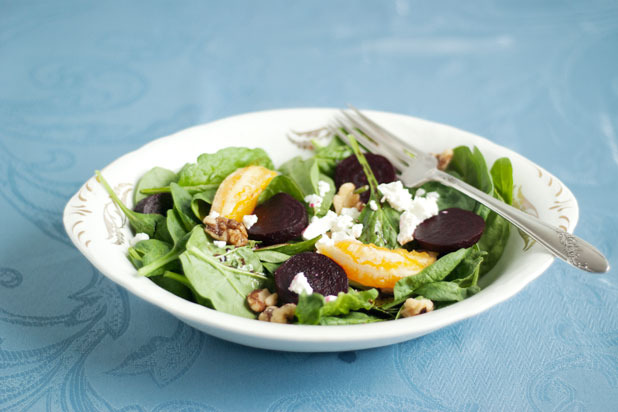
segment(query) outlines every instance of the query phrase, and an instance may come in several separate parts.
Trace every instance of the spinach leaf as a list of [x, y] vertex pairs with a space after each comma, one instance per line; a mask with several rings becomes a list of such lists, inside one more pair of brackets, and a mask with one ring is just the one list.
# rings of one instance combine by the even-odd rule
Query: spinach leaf
[[184, 284], [175, 279], [169, 277], [165, 275], [172, 272], [166, 271], [162, 275], [149, 277], [149, 279], [162, 288], [173, 294], [189, 301], [194, 301], [194, 297], [192, 291]]
[[326, 146], [321, 146], [315, 141], [312, 142], [314, 148], [315, 158], [317, 161], [320, 172], [333, 178], [336, 165], [342, 160], [352, 155], [352, 151], [339, 137], [334, 136]]
[[491, 212], [486, 219], [486, 223], [484, 231], [477, 245], [487, 253], [481, 265], [480, 274], [483, 275], [493, 268], [502, 255], [508, 241], [510, 230], [510, 224], [504, 219], [494, 212]]
[[335, 192], [335, 188], [334, 181], [329, 177], [320, 173], [318, 163], [315, 158], [303, 159], [298, 156], [281, 165], [279, 170], [283, 175], [288, 177], [292, 180], [297, 183], [298, 188], [300, 188], [304, 197], [311, 194], [319, 194], [319, 181], [325, 181], [329, 186], [329, 191], [322, 196], [322, 202], [321, 206], [309, 212], [313, 212], [318, 216], [324, 216], [330, 208]]
[[186, 235], [188, 231], [186, 229], [183, 222], [180, 217], [179, 214], [175, 208], [173, 208], [168, 210], [166, 219], [167, 229], [172, 239], [174, 244], [175, 244]]
[[453, 149], [453, 157], [446, 170], [449, 172], [456, 172], [457, 176], [469, 184], [486, 193], [493, 193], [493, 186], [490, 174], [488, 170], [487, 165], [483, 156], [479, 149], [475, 146], [472, 152], [467, 146], [460, 146]]
[[136, 269], [138, 269], [145, 265], [150, 263], [169, 252], [171, 250], [172, 246], [165, 242], [155, 239], [146, 239], [148, 240], [143, 240], [128, 249], [128, 257]]
[[435, 282], [424, 285], [416, 289], [414, 293], [422, 296], [433, 301], [453, 302], [465, 299], [468, 295], [468, 288], [464, 288], [454, 282], [438, 281], [440, 282]]
[[303, 193], [303, 197], [310, 194], [318, 193], [318, 185], [320, 174], [316, 160], [313, 158], [307, 159], [303, 159], [298, 155], [280, 166], [279, 171], [293, 180], [302, 191]]
[[[255, 314], [247, 307], [246, 296], [252, 291], [262, 287], [266, 278], [263, 274], [254, 272], [243, 268], [246, 264], [251, 250], [247, 248], [240, 248], [234, 249], [221, 256], [217, 256], [212, 252], [221, 250], [210, 243], [202, 229], [197, 228], [192, 231], [191, 236], [186, 245], [186, 251], [180, 255], [180, 258], [185, 275], [198, 295], [209, 303], [212, 308], [224, 312], [249, 318], [255, 318]], [[245, 262], [244, 266], [237, 267], [227, 266], [232, 262]], [[239, 253], [239, 249], [243, 250], [242, 255]], [[250, 261], [255, 262], [256, 257]], [[227, 259], [221, 259], [224, 255]]]
[[163, 277], [174, 281], [182, 285], [187, 288], [190, 292], [192, 296], [190, 300], [194, 301], [203, 306], [212, 307], [212, 306], [208, 300], [201, 298], [199, 294], [195, 290], [187, 278], [182, 274], [170, 271], [166, 271], [163, 275]]
[[460, 249], [443, 256], [432, 264], [428, 266], [416, 275], [408, 276], [398, 281], [394, 288], [394, 300], [396, 301], [386, 306], [390, 307], [395, 306], [395, 302], [399, 303], [414, 294], [416, 289], [426, 284], [440, 281], [447, 277], [471, 251], [473, 249], [469, 248], [467, 249]]
[[[372, 289], [363, 291], [356, 291], [352, 289], [348, 293], [340, 292], [336, 300], [325, 303], [324, 297], [317, 293], [309, 295], [303, 294], [299, 297], [299, 301], [296, 308], [296, 316], [299, 324], [320, 324], [323, 317], [333, 318], [348, 314], [361, 309], [368, 310], [373, 308], [375, 300], [379, 293], [376, 289]], [[329, 322], [335, 322], [330, 318]]]
[[209, 212], [217, 190], [217, 188], [202, 191], [194, 194], [191, 201], [191, 208], [193, 212], [193, 215], [197, 217], [201, 222], [207, 216]]
[[[186, 191], [193, 195], [204, 191], [213, 191], [213, 197], [220, 183], [215, 184], [193, 185], [194, 186], [186, 185], [182, 186]], [[170, 186], [164, 186], [162, 187], [148, 188], [140, 190], [141, 194], [149, 195], [159, 193], [171, 193], [171, 189]]]
[[315, 250], [315, 243], [319, 240], [321, 236], [317, 236], [317, 237], [310, 239], [302, 241], [275, 245], [263, 247], [256, 251], [262, 252], [267, 251], [274, 251], [288, 255], [295, 255], [303, 252]]
[[174, 204], [174, 209], [183, 224], [186, 231], [189, 232], [198, 223], [197, 219], [194, 215], [191, 207], [192, 197], [184, 188], [175, 183], [171, 183], [170, 186]]
[[290, 255], [275, 251], [271, 250], [263, 250], [259, 249], [253, 252], [257, 255], [261, 262], [274, 263], [282, 263], [291, 257]]
[[369, 183], [369, 188], [371, 192], [369, 201], [373, 200], [378, 208], [375, 211], [368, 207], [364, 208], [358, 218], [358, 221], [363, 224], [363, 230], [359, 239], [363, 243], [371, 243], [375, 245], [392, 249], [399, 247], [397, 240], [400, 214], [388, 205], [384, 205], [379, 202], [378, 185], [377, 181], [366, 159], [353, 136], [349, 136], [351, 147], [358, 160], [361, 165]]
[[[424, 184], [420, 187], [427, 192], [436, 192], [440, 195], [437, 201], [439, 210], [455, 207], [470, 211], [474, 211], [478, 202], [465, 195], [457, 190], [437, 182], [429, 182]], [[417, 189], [413, 189], [415, 193]]]
[[220, 184], [226, 177], [237, 169], [251, 165], [257, 165], [265, 167], [269, 169], [274, 169], [274, 166], [270, 158], [265, 151], [259, 148], [252, 149], [240, 147], [229, 147], [220, 150], [213, 154], [205, 153], [198, 156], [197, 163], [191, 164], [186, 164], [180, 171], [178, 175], [178, 184], [182, 186], [192, 186], [201, 185]]
[[281, 193], [286, 193], [290, 195], [300, 202], [304, 202], [304, 196], [303, 192], [297, 183], [289, 176], [280, 174], [274, 177], [267, 186], [261, 193], [258, 199], [258, 204], [262, 204], [276, 194]]
[[504, 157], [496, 160], [491, 169], [491, 174], [495, 190], [502, 200], [509, 205], [513, 205], [513, 172], [512, 165], [509, 158]]
[[124, 213], [135, 233], [146, 233], [150, 238], [154, 238], [165, 241], [170, 241], [171, 239], [166, 226], [165, 217], [157, 214], [144, 214], [136, 212], [126, 207], [107, 182], [103, 177], [99, 171], [95, 171], [98, 180], [105, 189], [112, 200], [121, 210]]
[[344, 325], [361, 324], [377, 322], [383, 321], [384, 319], [374, 316], [368, 314], [363, 312], [350, 312], [349, 314], [336, 317], [337, 316], [325, 316], [320, 319], [320, 325]]
[[[190, 232], [177, 241], [172, 248], [164, 255], [158, 257], [158, 258], [138, 269], [138, 275], [147, 277], [161, 275], [160, 269], [169, 267], [167, 265], [177, 260], [184, 251], [188, 240], [190, 238], [191, 232]], [[196, 227], [193, 232], [198, 231], [204, 232], [200, 227]]]
[[134, 204], [137, 204], [142, 199], [147, 197], [149, 195], [141, 193], [141, 190], [167, 186], [172, 182], [176, 181], [177, 177], [175, 173], [167, 169], [159, 167], [154, 167], [143, 175], [138, 181], [134, 189], [133, 198]]
[[480, 266], [488, 252], [480, 250], [479, 245], [474, 245], [471, 250], [455, 269], [444, 279], [448, 281], [452, 281], [465, 288], [476, 286], [479, 276]]

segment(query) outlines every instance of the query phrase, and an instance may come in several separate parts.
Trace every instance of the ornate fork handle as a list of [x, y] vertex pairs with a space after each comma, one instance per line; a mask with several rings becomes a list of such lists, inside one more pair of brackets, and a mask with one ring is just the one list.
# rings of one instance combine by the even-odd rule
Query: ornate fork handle
[[434, 180], [451, 187], [463, 193], [494, 211], [544, 246], [557, 256], [578, 269], [596, 273], [606, 273], [609, 269], [609, 264], [606, 258], [594, 247], [578, 237], [546, 223], [535, 217], [508, 205], [470, 185], [452, 176], [434, 168], [427, 176], [428, 180]]

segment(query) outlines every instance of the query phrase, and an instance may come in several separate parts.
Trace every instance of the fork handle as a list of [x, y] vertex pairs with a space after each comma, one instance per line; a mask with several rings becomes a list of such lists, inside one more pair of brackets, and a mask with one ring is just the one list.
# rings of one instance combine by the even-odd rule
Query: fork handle
[[576, 236], [544, 222], [537, 218], [513, 207], [450, 175], [439, 170], [435, 169], [427, 178], [451, 187], [463, 193], [492, 210], [547, 248], [551, 253], [575, 267], [582, 270], [595, 273], [606, 273], [609, 269], [609, 261], [593, 246]]

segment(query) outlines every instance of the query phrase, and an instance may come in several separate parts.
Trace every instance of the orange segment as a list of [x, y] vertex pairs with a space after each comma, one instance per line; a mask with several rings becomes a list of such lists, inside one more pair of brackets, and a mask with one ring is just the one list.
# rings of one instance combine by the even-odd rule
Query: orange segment
[[331, 258], [343, 268], [349, 279], [369, 287], [388, 288], [393, 288], [398, 280], [418, 273], [437, 259], [434, 253], [411, 251], [400, 249], [393, 250], [370, 244], [364, 244], [360, 242], [351, 240], [342, 240], [331, 245], [318, 242], [317, 246], [318, 252]]
[[278, 173], [261, 166], [249, 166], [247, 167], [238, 169], [226, 177], [218, 188], [214, 198], [211, 210], [217, 212], [220, 216], [235, 220], [240, 222], [244, 216], [252, 213], [256, 206], [260, 194]]

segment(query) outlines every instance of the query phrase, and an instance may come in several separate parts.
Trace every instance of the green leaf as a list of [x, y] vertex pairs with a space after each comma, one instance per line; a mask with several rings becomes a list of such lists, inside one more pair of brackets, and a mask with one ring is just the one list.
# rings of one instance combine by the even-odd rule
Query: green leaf
[[[169, 252], [146, 264], [137, 271], [138, 275], [147, 277], [161, 275], [160, 268], [168, 268], [168, 264], [175, 261], [179, 258], [180, 254], [184, 252], [186, 245], [191, 233], [187, 233], [186, 235], [177, 241]], [[200, 227], [196, 227], [194, 231], [203, 231]]]
[[180, 217], [179, 214], [175, 208], [167, 210], [167, 214], [166, 223], [168, 232], [169, 232], [174, 244], [175, 244], [186, 235], [188, 231], [186, 229], [183, 222]]
[[192, 197], [184, 188], [175, 183], [171, 183], [170, 188], [174, 203], [174, 208], [184, 227], [187, 232], [191, 231], [193, 227], [198, 224], [197, 218], [195, 217], [191, 207]]
[[323, 296], [317, 293], [309, 295], [303, 294], [299, 296], [299, 300], [296, 309], [296, 316], [299, 324], [320, 324], [323, 317], [339, 317], [347, 315], [354, 311], [362, 309], [368, 310], [373, 308], [375, 300], [379, 293], [376, 289], [372, 289], [363, 291], [356, 291], [352, 289], [347, 293], [340, 292], [335, 300], [326, 303]]
[[468, 292], [466, 288], [463, 288], [455, 282], [451, 282], [439, 281], [440, 282], [435, 282], [424, 285], [416, 289], [414, 293], [422, 296], [433, 301], [460, 301], [464, 299], [468, 296]]
[[149, 277], [149, 279], [162, 288], [173, 294], [189, 301], [194, 301], [194, 297], [191, 289], [182, 283], [178, 282], [178, 280], [170, 278], [170, 277], [165, 275], [172, 272], [166, 270], [162, 275]]
[[126, 207], [122, 201], [118, 197], [99, 171], [95, 171], [98, 180], [106, 190], [112, 200], [121, 210], [125, 215], [135, 233], [145, 233], [151, 238], [155, 238], [163, 240], [169, 240], [170, 238], [167, 230], [164, 216], [157, 214], [144, 214], [136, 212]]
[[310, 194], [318, 193], [318, 183], [320, 175], [318, 165], [314, 158], [307, 159], [303, 159], [298, 155], [280, 166], [279, 170], [282, 174], [287, 176], [292, 179], [303, 192], [303, 197]]
[[314, 151], [320, 172], [333, 178], [336, 165], [342, 160], [352, 155], [352, 151], [350, 147], [345, 144], [341, 139], [336, 136], [331, 139], [331, 141], [325, 146], [321, 146], [315, 141], [312, 142], [315, 149]]
[[377, 201], [378, 207], [374, 212], [370, 207], [365, 207], [359, 216], [358, 221], [363, 224], [363, 230], [359, 239], [363, 243], [394, 249], [400, 247], [397, 241], [398, 229], [399, 213], [388, 205], [380, 205]]
[[[429, 182], [424, 184], [420, 187], [428, 193], [431, 192], [436, 192], [440, 195], [437, 201], [439, 210], [455, 207], [470, 211], [474, 211], [476, 207], [477, 202], [457, 190], [437, 182]], [[417, 188], [413, 190], [416, 192]]]
[[259, 252], [271, 251], [275, 251], [283, 254], [290, 255], [295, 255], [303, 252], [310, 251], [314, 251], [316, 242], [320, 239], [321, 236], [317, 236], [317, 237], [303, 241], [293, 242], [282, 244], [268, 246], [258, 249]]
[[349, 314], [336, 317], [332, 316], [325, 316], [320, 319], [320, 325], [344, 325], [363, 324], [383, 321], [384, 319], [361, 312], [350, 312]]
[[487, 252], [481, 265], [480, 274], [483, 275], [493, 268], [502, 255], [508, 241], [510, 230], [510, 224], [504, 219], [492, 211], [487, 217], [484, 231], [477, 245], [483, 250]]
[[193, 212], [193, 215], [197, 217], [201, 222], [207, 216], [209, 212], [217, 190], [217, 188], [202, 191], [194, 194], [191, 201], [191, 208]]
[[513, 172], [512, 165], [509, 158], [504, 157], [496, 160], [491, 169], [491, 174], [495, 190], [503, 201], [509, 205], [513, 205]]
[[298, 184], [289, 176], [280, 174], [274, 177], [267, 186], [261, 193], [258, 199], [258, 204], [262, 204], [276, 194], [281, 193], [286, 193], [290, 195], [300, 202], [304, 202], [304, 195]]
[[136, 184], [133, 195], [134, 204], [137, 204], [141, 200], [147, 197], [148, 195], [141, 192], [142, 190], [160, 187], [164, 186], [168, 186], [171, 182], [175, 182], [177, 178], [176, 173], [164, 168], [158, 167], [154, 167], [143, 175]]
[[299, 296], [298, 303], [295, 310], [295, 315], [299, 324], [314, 325], [319, 323], [321, 315], [321, 309], [324, 304], [324, 297], [318, 293], [314, 293], [310, 295], [304, 293]]
[[399, 280], [394, 287], [394, 295], [395, 303], [412, 296], [417, 288], [429, 283], [440, 281], [447, 277], [464, 258], [470, 253], [472, 249], [460, 249], [443, 256], [432, 264], [428, 266], [416, 275], [411, 275]]
[[190, 186], [220, 184], [226, 177], [237, 169], [251, 165], [257, 165], [265, 167], [269, 169], [274, 169], [274, 166], [270, 158], [265, 151], [259, 148], [252, 149], [240, 147], [229, 147], [220, 150], [213, 154], [205, 153], [199, 156], [196, 163], [192, 164], [187, 164], [182, 168], [178, 174], [178, 184], [182, 186]]
[[479, 149], [475, 146], [472, 152], [467, 146], [459, 146], [454, 149], [453, 157], [446, 170], [449, 172], [455, 172], [461, 179], [486, 193], [493, 193], [493, 186], [490, 174], [488, 170], [487, 165], [483, 156]]
[[465, 288], [476, 286], [479, 276], [480, 266], [486, 256], [487, 252], [480, 250], [479, 245], [474, 245], [471, 250], [455, 269], [444, 279], [448, 281], [452, 281]]
[[274, 263], [282, 263], [291, 257], [290, 255], [275, 251], [269, 250], [263, 250], [259, 249], [253, 252], [257, 255], [261, 262]]
[[356, 291], [352, 289], [347, 293], [340, 292], [335, 300], [327, 302], [324, 305], [321, 312], [323, 316], [332, 316], [345, 315], [353, 311], [362, 309], [369, 310], [374, 306], [375, 299], [378, 297], [379, 293], [377, 289], [372, 289], [361, 291]]
[[250, 292], [263, 286], [267, 278], [262, 274], [242, 268], [248, 265], [248, 261], [259, 264], [257, 257], [250, 258], [251, 249], [245, 248], [237, 248], [217, 256], [221, 249], [216, 247], [210, 242], [201, 228], [197, 228], [192, 231], [191, 236], [186, 245], [186, 251], [180, 255], [180, 258], [185, 275], [198, 295], [210, 303], [214, 309], [228, 313], [249, 318], [255, 318], [255, 314], [249, 309], [246, 303], [246, 297]]

